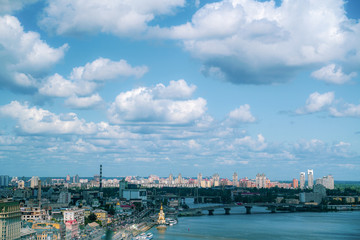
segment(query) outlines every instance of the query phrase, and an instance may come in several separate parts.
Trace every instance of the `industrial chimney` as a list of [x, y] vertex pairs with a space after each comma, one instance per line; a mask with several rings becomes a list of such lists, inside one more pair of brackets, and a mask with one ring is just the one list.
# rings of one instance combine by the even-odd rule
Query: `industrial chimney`
[[41, 180], [39, 180], [38, 183], [38, 197], [37, 195], [38, 200], [39, 208], [41, 208]]
[[102, 163], [100, 166], [100, 191], [102, 191]]

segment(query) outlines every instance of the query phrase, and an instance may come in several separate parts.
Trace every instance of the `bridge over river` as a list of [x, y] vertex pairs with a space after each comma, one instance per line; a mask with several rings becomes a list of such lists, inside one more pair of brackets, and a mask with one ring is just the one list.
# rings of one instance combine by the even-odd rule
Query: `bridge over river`
[[298, 211], [296, 210], [300, 208], [302, 209], [307, 206], [303, 204], [296, 204], [276, 203], [245, 203], [241, 204], [226, 204], [210, 206], [206, 206], [195, 208], [188, 209], [181, 212], [181, 213], [185, 215], [189, 214], [200, 213], [203, 211], [208, 211], [208, 215], [213, 215], [214, 210], [217, 209], [224, 209], [226, 215], [229, 215], [232, 208], [241, 207], [245, 207], [246, 211], [246, 214], [251, 214], [251, 211], [252, 207], [257, 206], [262, 207], [266, 207], [273, 213], [275, 213], [278, 208], [279, 210], [279, 208], [284, 211], [289, 211], [293, 212]]

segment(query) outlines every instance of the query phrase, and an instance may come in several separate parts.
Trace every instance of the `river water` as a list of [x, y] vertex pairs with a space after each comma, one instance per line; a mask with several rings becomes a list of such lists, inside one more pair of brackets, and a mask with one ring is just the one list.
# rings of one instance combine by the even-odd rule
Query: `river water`
[[271, 213], [264, 208], [258, 207], [253, 207], [252, 214], [246, 216], [244, 207], [232, 208], [230, 215], [224, 215], [224, 210], [218, 209], [215, 211], [213, 216], [206, 215], [194, 217], [182, 217], [178, 219], [178, 224], [173, 226], [168, 226], [165, 232], [159, 232], [154, 228], [150, 230], [154, 235], [154, 239], [179, 240], [196, 240], [200, 239], [225, 240], [252, 240], [259, 239], [266, 240], [309, 239], [353, 239], [360, 240], [360, 211], [334, 212], [319, 212]]

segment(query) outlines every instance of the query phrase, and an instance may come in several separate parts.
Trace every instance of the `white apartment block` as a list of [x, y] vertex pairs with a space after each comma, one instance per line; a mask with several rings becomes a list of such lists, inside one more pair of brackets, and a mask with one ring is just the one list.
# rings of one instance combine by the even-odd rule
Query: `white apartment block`
[[79, 223], [77, 224], [83, 225], [85, 222], [85, 210], [83, 209], [70, 209], [63, 212], [64, 222], [65, 224], [67, 221], [71, 221], [75, 220]]

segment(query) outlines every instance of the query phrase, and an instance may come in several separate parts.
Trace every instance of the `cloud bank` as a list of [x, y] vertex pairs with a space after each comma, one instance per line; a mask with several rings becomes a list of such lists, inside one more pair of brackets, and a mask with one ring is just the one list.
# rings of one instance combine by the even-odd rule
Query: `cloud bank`
[[[268, 84], [289, 81], [298, 71], [318, 65], [327, 65], [335, 61], [353, 68], [353, 62], [360, 60], [360, 47], [356, 40], [360, 35], [360, 23], [347, 18], [344, 8], [344, 0], [330, 0], [325, 3], [319, 1], [305, 0], [282, 1], [281, 6], [276, 6], [274, 1], [234, 0], [224, 0], [218, 2], [206, 4], [193, 15], [191, 21], [181, 25], [164, 28], [158, 27], [151, 30], [152, 34], [159, 37], [181, 40], [185, 49], [203, 62], [204, 66], [202, 70], [204, 74], [212, 76], [216, 69], [216, 75], [236, 84]], [[328, 67], [318, 72], [313, 76], [332, 82], [341, 83], [354, 76], [354, 72], [347, 76], [340, 71], [336, 72]]]

